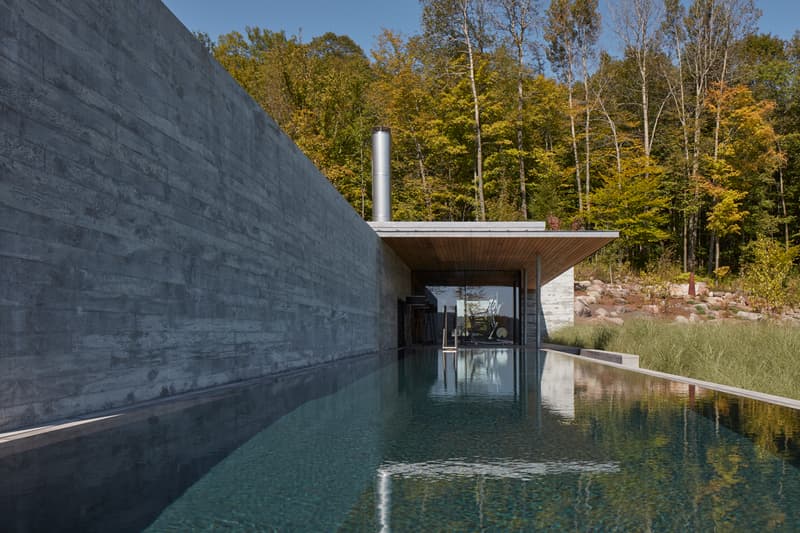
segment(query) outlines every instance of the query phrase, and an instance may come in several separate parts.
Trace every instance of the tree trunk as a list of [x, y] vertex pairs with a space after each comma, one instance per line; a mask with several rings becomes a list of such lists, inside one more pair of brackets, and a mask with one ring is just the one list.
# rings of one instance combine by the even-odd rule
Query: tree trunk
[[683, 247], [683, 261], [682, 266], [684, 272], [688, 271], [688, 266], [687, 255], [688, 251], [687, 242], [687, 226], [688, 222], [686, 214], [684, 212], [683, 221], [682, 241]]
[[578, 201], [579, 213], [583, 212], [583, 203], [581, 177], [580, 167], [581, 165], [578, 153], [574, 111], [574, 104], [571, 71], [568, 75], [568, 100], [570, 119], [570, 127], [571, 137], [575, 167], [575, 173]]
[[589, 212], [591, 207], [590, 192], [591, 187], [590, 184], [590, 117], [591, 111], [588, 100], [588, 81], [584, 79], [586, 105], [585, 114], [585, 124], [584, 128], [585, 144], [585, 167], [584, 171], [585, 175], [585, 188], [586, 200], [585, 204], [587, 213]]
[[647, 86], [647, 73], [645, 59], [643, 59], [640, 67], [641, 81], [641, 93], [643, 120], [643, 145], [646, 161], [649, 166], [651, 151], [649, 125], [649, 102]]
[[[784, 219], [784, 231], [785, 247], [788, 252], [790, 244], [789, 225], [785, 197], [784, 189], [783, 166], [782, 162], [778, 169], [779, 173], [779, 192], [783, 217]], [[780, 154], [781, 152], [780, 144], [778, 148]]]
[[609, 124], [612, 135], [612, 139], [614, 144], [616, 160], [616, 166], [618, 178], [618, 183], [621, 187], [619, 180], [622, 173], [621, 154], [621, 148], [618, 136], [616, 125], [606, 108], [600, 94], [598, 94], [596, 99], [600, 107], [601, 112]]
[[528, 217], [525, 168], [524, 155], [524, 137], [523, 126], [524, 122], [523, 109], [524, 100], [523, 83], [523, 57], [521, 35], [517, 43], [518, 65], [517, 93], [518, 98], [517, 105], [517, 146], [518, 152], [520, 199], [520, 203], [522, 219], [527, 221]]
[[424, 158], [421, 145], [417, 137], [414, 135], [414, 141], [416, 149], [418, 165], [424, 194], [425, 195], [424, 199], [426, 207], [426, 218], [428, 221], [432, 220], [432, 214], [431, 193], [427, 179], [427, 175], [424, 163]]
[[590, 196], [590, 120], [591, 108], [589, 98], [589, 90], [588, 67], [587, 63], [588, 59], [588, 51], [584, 50], [582, 55], [583, 79], [584, 90], [585, 112], [585, 123], [584, 127], [585, 145], [585, 185], [586, 203], [585, 203], [587, 214], [590, 210], [591, 205]]
[[727, 50], [724, 54], [722, 71], [719, 82], [719, 100], [716, 107], [714, 133], [713, 159], [716, 163], [718, 161], [719, 153], [719, 139], [721, 124], [721, 113], [725, 87], [725, 74], [727, 63]]
[[474, 120], [476, 144], [476, 167], [475, 171], [480, 222], [486, 220], [486, 214], [483, 184], [483, 170], [482, 137], [480, 115], [480, 106], [476, 84], [475, 71], [474, 56], [469, 27], [468, 5], [467, 0], [463, 0], [459, 3], [462, 10], [462, 29], [468, 54], [469, 74], [470, 83], [473, 100], [474, 114]]
[[720, 248], [719, 237], [715, 235], [714, 234], [715, 248], [715, 258], [714, 269], [716, 272], [719, 268], [720, 250]]
[[692, 192], [691, 204], [689, 207], [689, 241], [688, 260], [690, 272], [694, 272], [696, 265], [695, 259], [700, 209], [700, 192], [699, 175], [700, 153], [701, 119], [704, 91], [704, 86], [701, 79], [696, 79], [695, 92], [695, 105], [693, 121], [693, 139], [690, 184]]

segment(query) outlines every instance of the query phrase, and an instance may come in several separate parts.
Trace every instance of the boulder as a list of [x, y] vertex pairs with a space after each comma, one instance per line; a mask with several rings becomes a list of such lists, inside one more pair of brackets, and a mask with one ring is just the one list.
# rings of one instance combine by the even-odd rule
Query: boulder
[[588, 304], [586, 304], [580, 297], [576, 299], [574, 305], [574, 312], [576, 316], [581, 317], [588, 317], [592, 316], [591, 310]]
[[628, 297], [630, 293], [627, 289], [620, 287], [614, 287], [612, 288], [606, 288], [605, 292], [615, 298], [623, 299]]
[[763, 319], [763, 315], [759, 313], [744, 311], [739, 311], [736, 313], [736, 317], [744, 320], [755, 321]]
[[701, 319], [699, 315], [695, 313], [691, 313], [688, 318], [688, 321], [694, 323], [701, 321]]
[[679, 315], [677, 316], [676, 316], [674, 320], [676, 323], [680, 323], [685, 324], [689, 323], [689, 319], [686, 317]]
[[645, 305], [641, 308], [643, 312], [651, 314], [656, 315], [660, 313], [660, 309], [659, 306], [655, 305]]
[[586, 292], [587, 296], [595, 297], [595, 301], [599, 300], [602, 295], [602, 291], [594, 290], [594, 288], [591, 289]]
[[732, 293], [724, 291], [710, 291], [708, 294], [709, 297], [727, 299], [732, 299], [734, 295]]
[[591, 285], [591, 282], [587, 280], [584, 280], [580, 281], [576, 281], [574, 285], [575, 290], [579, 290], [584, 291], [588, 289]]
[[605, 318], [605, 317], [609, 316], [609, 311], [604, 308], [599, 308], [595, 311], [595, 315], [601, 318]]
[[[671, 283], [669, 286], [669, 293], [671, 297], [675, 298], [688, 297], [689, 293], [689, 283], [683, 283], [679, 284]], [[708, 295], [708, 288], [706, 283], [702, 282], [695, 282], [695, 296]]]
[[583, 303], [587, 305], [593, 305], [597, 303], [597, 298], [591, 295], [583, 295], [575, 298], [576, 301], [580, 300]]
[[620, 326], [624, 324], [624, 320], [622, 318], [616, 317], [606, 317], [604, 320], [605, 322], [610, 323], [616, 325], [620, 325]]

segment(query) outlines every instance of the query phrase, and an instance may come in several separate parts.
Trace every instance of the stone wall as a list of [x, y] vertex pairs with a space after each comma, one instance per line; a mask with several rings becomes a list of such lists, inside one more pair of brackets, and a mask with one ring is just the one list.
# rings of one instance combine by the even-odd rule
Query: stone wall
[[0, 430], [33, 424], [396, 346], [396, 301], [409, 293], [409, 270], [380, 240], [292, 142], [207, 53], [187, 29], [157, 0], [131, 2], [28, 0], [4, 0], [0, 7]]
[[536, 343], [536, 314], [538, 313], [543, 327], [542, 340], [546, 339], [548, 334], [566, 326], [574, 324], [574, 269], [571, 268], [541, 287], [542, 303], [540, 307], [537, 301], [535, 288], [528, 291], [527, 300], [526, 328], [527, 344], [532, 345]]

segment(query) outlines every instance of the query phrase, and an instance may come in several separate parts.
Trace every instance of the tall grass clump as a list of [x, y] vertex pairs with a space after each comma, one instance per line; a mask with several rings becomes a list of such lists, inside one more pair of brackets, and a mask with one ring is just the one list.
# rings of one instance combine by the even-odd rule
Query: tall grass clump
[[640, 319], [627, 321], [623, 326], [591, 325], [574, 326], [557, 331], [550, 336], [550, 342], [588, 348], [602, 349], [640, 355], [640, 367], [792, 398], [800, 399], [800, 328], [776, 322], [749, 323], [733, 322], [678, 324], [665, 321]]
[[614, 339], [619, 333], [621, 328], [609, 325], [577, 325], [561, 329], [549, 336], [548, 340], [558, 344], [578, 347], [605, 350], [610, 350], [609, 346]]

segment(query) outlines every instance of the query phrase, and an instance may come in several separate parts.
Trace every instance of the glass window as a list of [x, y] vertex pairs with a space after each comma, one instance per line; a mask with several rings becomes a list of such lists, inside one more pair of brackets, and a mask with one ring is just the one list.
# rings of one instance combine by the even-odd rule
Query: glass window
[[460, 271], [458, 272], [441, 272], [415, 273], [417, 283], [424, 286], [436, 299], [437, 328], [440, 333], [445, 326], [445, 311], [447, 320], [448, 343], [453, 342], [453, 335], [458, 335], [460, 344], [506, 344], [519, 343], [520, 339], [519, 312], [520, 305], [519, 272], [484, 272]]

